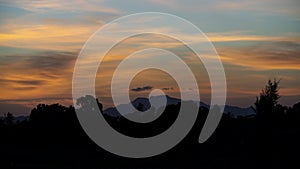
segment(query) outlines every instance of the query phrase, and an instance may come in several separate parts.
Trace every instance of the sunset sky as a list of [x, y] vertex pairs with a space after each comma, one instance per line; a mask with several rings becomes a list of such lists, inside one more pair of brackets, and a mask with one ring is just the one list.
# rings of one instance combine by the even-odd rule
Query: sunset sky
[[[169, 13], [187, 19], [201, 29], [212, 42], [221, 58], [224, 65], [227, 81], [227, 87], [228, 91], [227, 104], [245, 107], [253, 105], [255, 98], [266, 83], [268, 79], [281, 79], [280, 88], [281, 95], [280, 104], [291, 105], [300, 101], [300, 8], [300, 0], [232, 0], [189, 0], [185, 1], [175, 0], [91, 0], [87, 1], [81, 0], [64, 1], [54, 0], [50, 1], [42, 0], [38, 1], [22, 0], [0, 0], [0, 115], [9, 111], [18, 114], [28, 114], [37, 103], [60, 103], [64, 105], [72, 105], [72, 77], [75, 61], [83, 45], [91, 35], [105, 24], [119, 17], [138, 12], [147, 12], [151, 11]], [[184, 51], [183, 47], [167, 40], [155, 42], [146, 37], [137, 37], [123, 42], [117, 46], [115, 51], [108, 54], [104, 63], [104, 69], [97, 75], [97, 95], [107, 108], [112, 105], [108, 100], [109, 81], [107, 75], [113, 73], [114, 64], [120, 62], [123, 58], [131, 53], [133, 46], [138, 49], [135, 44], [143, 45], [147, 47], [164, 47], [179, 51], [187, 55], [192, 54]], [[146, 86], [162, 89], [166, 94], [177, 97], [179, 91], [172, 78], [161, 72], [153, 70], [138, 75], [132, 83], [132, 96], [147, 96], [149, 90], [138, 90]], [[201, 100], [209, 103], [209, 84], [203, 68], [194, 67], [204, 76], [198, 81], [200, 88]]]

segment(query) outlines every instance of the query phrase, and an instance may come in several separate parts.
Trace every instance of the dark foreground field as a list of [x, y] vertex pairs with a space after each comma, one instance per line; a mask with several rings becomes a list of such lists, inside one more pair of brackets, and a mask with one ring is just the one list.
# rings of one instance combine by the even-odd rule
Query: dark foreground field
[[[197, 142], [201, 128], [207, 115], [208, 109], [200, 107], [198, 118], [192, 130], [182, 142], [169, 151], [160, 155], [153, 157], [141, 159], [134, 159], [126, 158], [114, 155], [102, 149], [95, 144], [89, 138], [82, 129], [78, 121], [73, 107], [66, 107], [56, 104], [54, 105], [39, 105], [33, 109], [29, 118], [25, 121], [13, 122], [14, 117], [10, 115], [1, 120], [0, 130], [1, 134], [0, 147], [0, 168], [102, 168], [110, 169], [117, 168], [144, 168], [148, 169], [153, 168], [167, 169], [180, 168], [247, 168], [251, 169], [256, 168], [299, 168], [298, 162], [300, 149], [300, 133], [299, 112], [297, 105], [281, 114], [280, 118], [274, 118], [266, 119], [260, 116], [244, 117], [233, 117], [229, 114], [224, 114], [220, 123], [216, 131], [208, 141], [202, 144]], [[130, 123], [124, 118], [118, 119], [104, 114], [107, 121], [118, 131], [125, 134], [137, 137], [147, 137], [164, 131], [162, 130], [169, 127], [176, 118], [180, 104], [168, 106], [162, 116], [147, 125], [142, 124]]]

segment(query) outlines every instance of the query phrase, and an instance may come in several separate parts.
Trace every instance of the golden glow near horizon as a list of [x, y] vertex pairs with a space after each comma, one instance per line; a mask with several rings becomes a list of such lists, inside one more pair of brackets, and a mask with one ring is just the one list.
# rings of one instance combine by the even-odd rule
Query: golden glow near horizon
[[[19, 104], [30, 107], [40, 102], [53, 103], [71, 104], [72, 73], [77, 55], [87, 39], [98, 29], [106, 23], [117, 17], [135, 12], [140, 12], [138, 5], [127, 6], [120, 2], [112, 1], [108, 2], [84, 1], [65, 2], [55, 1], [17, 1], [0, 2], [0, 71], [0, 104]], [[189, 20], [205, 32], [215, 46], [223, 62], [226, 73], [228, 86], [228, 103], [233, 105], [250, 106], [268, 79], [282, 79], [280, 92], [283, 96], [282, 101], [286, 104], [291, 105], [300, 100], [300, 19], [300, 13], [296, 10], [294, 2], [290, 1], [283, 2], [278, 0], [272, 1], [272, 5], [268, 5], [269, 1], [253, 1], [229, 2], [209, 1], [203, 7], [203, 1], [195, 2], [185, 5], [177, 0], [171, 3], [165, 1], [145, 0], [145, 8], [149, 11], [162, 11], [176, 14]], [[107, 100], [110, 80], [109, 76], [113, 71], [114, 66], [129, 54], [141, 47], [159, 47], [181, 52], [199, 77], [200, 94], [203, 101], [209, 102], [210, 86], [205, 69], [193, 66], [194, 61], [191, 53], [184, 51], [181, 44], [173, 41], [157, 41], [143, 37], [136, 37], [127, 40], [114, 51], [105, 57], [104, 64], [98, 72], [96, 91], [100, 98], [106, 105], [112, 106]], [[138, 75], [132, 83], [131, 88], [150, 86], [156, 88], [164, 88], [166, 93], [172, 96], [178, 96], [179, 91], [175, 84], [165, 73], [149, 70]], [[149, 90], [139, 92], [132, 92], [132, 97], [139, 96], [147, 96]], [[198, 38], [192, 36], [188, 38]]]

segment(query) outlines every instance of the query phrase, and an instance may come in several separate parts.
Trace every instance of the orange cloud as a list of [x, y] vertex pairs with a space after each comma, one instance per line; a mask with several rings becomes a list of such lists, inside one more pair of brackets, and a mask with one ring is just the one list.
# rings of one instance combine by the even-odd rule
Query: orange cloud
[[[77, 50], [81, 48], [83, 44], [88, 38], [99, 26], [75, 26], [49, 25], [36, 25], [32, 26], [19, 28], [12, 27], [9, 32], [4, 32], [0, 33], [0, 45], [3, 46], [18, 47], [36, 49], [56, 50], [71, 51]], [[10, 27], [7, 24], [6, 27]]]
[[213, 42], [230, 42], [249, 41], [262, 41], [281, 42], [283, 41], [288, 42], [300, 42], [300, 39], [299, 34], [294, 35], [292, 34], [285, 36], [271, 36], [255, 35], [247, 34], [247, 32], [221, 32], [217, 33], [207, 33], [208, 39]]
[[300, 50], [299, 52], [300, 47], [298, 43], [286, 42], [270, 42], [262, 44], [244, 47], [240, 46], [241, 47], [219, 47], [217, 50], [223, 61], [230, 64], [242, 66], [260, 70], [283, 69], [289, 69], [300, 70], [300, 60], [299, 56], [300, 54]]
[[21, 61], [8, 63], [4, 63], [0, 64], [0, 69], [5, 71], [0, 72], [1, 77], [0, 82], [1, 86], [4, 86], [0, 90], [1, 94], [0, 96], [0, 100], [31, 100], [37, 98], [67, 98], [65, 97], [71, 98], [70, 91], [72, 73], [74, 61], [75, 58], [74, 53], [67, 54], [58, 52], [56, 53], [46, 53], [35, 56], [21, 56], [26, 58]]

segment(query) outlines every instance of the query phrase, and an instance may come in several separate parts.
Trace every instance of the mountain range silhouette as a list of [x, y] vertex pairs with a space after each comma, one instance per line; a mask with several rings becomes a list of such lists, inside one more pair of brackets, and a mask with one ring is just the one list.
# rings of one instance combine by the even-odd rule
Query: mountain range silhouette
[[[149, 98], [139, 97], [135, 99], [130, 103], [117, 105], [117, 107], [113, 107], [109, 107], [102, 112], [108, 115], [116, 117], [120, 115], [117, 109], [118, 106], [118, 108], [127, 110], [127, 111], [123, 113], [126, 114], [134, 113], [140, 104], [144, 105], [143, 106], [142, 111], [145, 111], [151, 108], [151, 104], [149, 100], [159, 100], [160, 97], [165, 97], [167, 101], [167, 105], [175, 105], [181, 102], [181, 99], [176, 98], [168, 96], [169, 95], [163, 96], [165, 95], [159, 95], [157, 96], [152, 96]], [[232, 115], [233, 117], [244, 116], [244, 117], [249, 116], [253, 116], [256, 114], [252, 107], [250, 106], [246, 108], [242, 108], [237, 106], [225, 105], [224, 108], [224, 113]], [[210, 109], [210, 105], [200, 101], [199, 104], [202, 107]], [[163, 103], [152, 106], [156, 109], [156, 110], [164, 106]], [[136, 109], [129, 109], [125, 108], [130, 104], [134, 106], [132, 107]]]

